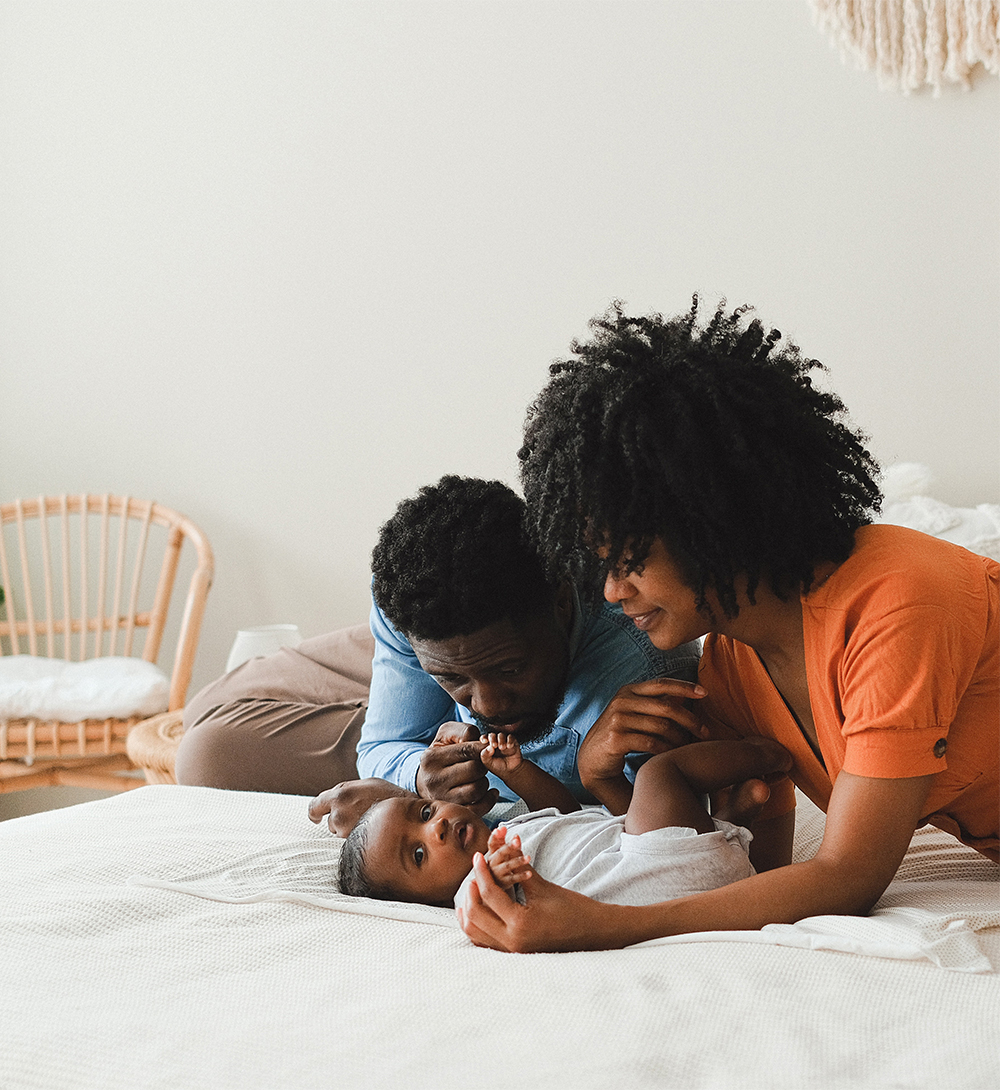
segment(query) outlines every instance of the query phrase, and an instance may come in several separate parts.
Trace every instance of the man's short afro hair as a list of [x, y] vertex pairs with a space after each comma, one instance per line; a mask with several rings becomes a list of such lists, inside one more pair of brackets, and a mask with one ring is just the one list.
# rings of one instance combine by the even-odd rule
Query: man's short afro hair
[[537, 614], [554, 601], [555, 582], [549, 581], [525, 527], [525, 502], [503, 482], [447, 475], [434, 485], [421, 488], [415, 497], [404, 500], [381, 529], [372, 556], [373, 598], [390, 622], [408, 637], [425, 640], [442, 640], [473, 633], [505, 619], [519, 623]]
[[689, 311], [676, 318], [626, 316], [619, 303], [591, 322], [592, 338], [572, 345], [573, 358], [552, 364], [549, 382], [529, 410], [520, 457], [521, 475], [535, 539], [552, 572], [569, 574], [587, 595], [597, 593], [610, 566], [639, 570], [655, 538], [661, 538], [702, 607], [711, 586], [728, 616], [738, 612], [735, 582], [745, 575], [751, 602], [762, 578], [781, 598], [809, 588], [818, 562], [843, 562], [852, 552], [855, 531], [880, 507], [879, 471], [860, 434], [845, 422], [846, 408], [836, 394], [816, 388], [809, 372], [824, 369], [775, 330], [767, 331], [746, 306], [729, 313], [722, 302], [708, 322], [701, 325], [697, 295]]

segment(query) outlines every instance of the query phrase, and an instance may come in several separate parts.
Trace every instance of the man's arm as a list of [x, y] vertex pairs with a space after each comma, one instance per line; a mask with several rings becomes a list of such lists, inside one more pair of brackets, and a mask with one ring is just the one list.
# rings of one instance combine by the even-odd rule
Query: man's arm
[[369, 620], [375, 642], [369, 703], [358, 747], [358, 772], [360, 777], [384, 779], [412, 791], [417, 789], [416, 779], [422, 757], [434, 738], [439, 726], [455, 717], [455, 703], [436, 682], [422, 670], [407, 640], [389, 624], [374, 602]]
[[497, 801], [499, 791], [491, 786], [479, 758], [479, 745], [471, 752], [467, 743], [478, 741], [479, 732], [473, 725], [453, 721], [457, 713], [455, 702], [435, 680], [422, 669], [406, 637], [395, 630], [373, 602], [370, 623], [375, 643], [369, 704], [358, 747], [358, 772], [362, 776], [387, 780], [427, 798], [441, 799], [469, 806], [482, 815]]

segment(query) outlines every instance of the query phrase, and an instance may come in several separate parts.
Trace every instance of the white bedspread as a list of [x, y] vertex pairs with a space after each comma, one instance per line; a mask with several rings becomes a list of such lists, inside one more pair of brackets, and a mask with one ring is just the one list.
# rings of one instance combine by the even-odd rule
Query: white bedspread
[[[870, 919], [826, 918], [762, 932], [691, 936], [610, 952], [516, 956], [475, 949], [445, 910], [342, 899], [331, 882], [339, 842], [307, 820], [303, 798], [162, 786], [0, 824], [0, 1088], [82, 1088], [213, 1088], [450, 1088], [535, 1087], [819, 1088], [900, 1086], [972, 1090], [1000, 1085], [996, 1029], [1000, 1003], [1000, 944], [999, 869], [935, 830], [920, 830], [896, 880]], [[807, 803], [796, 850], [807, 854], [818, 839], [821, 818]]]

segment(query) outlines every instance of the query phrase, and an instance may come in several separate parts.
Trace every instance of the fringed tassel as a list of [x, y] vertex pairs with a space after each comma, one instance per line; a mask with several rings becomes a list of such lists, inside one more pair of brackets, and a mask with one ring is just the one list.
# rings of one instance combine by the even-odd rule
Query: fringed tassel
[[1000, 21], [998, 17], [998, 0], [810, 0], [816, 23], [839, 48], [843, 59], [853, 55], [858, 67], [875, 70], [880, 86], [909, 92], [930, 85], [938, 96], [945, 81], [971, 87], [970, 74], [979, 62], [992, 74], [1000, 74]]

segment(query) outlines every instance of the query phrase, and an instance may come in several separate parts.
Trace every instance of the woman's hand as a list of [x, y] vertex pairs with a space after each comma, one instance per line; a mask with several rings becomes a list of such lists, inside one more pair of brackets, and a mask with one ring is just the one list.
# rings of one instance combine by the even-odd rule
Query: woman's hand
[[581, 742], [577, 763], [581, 782], [611, 813], [622, 814], [627, 810], [633, 789], [624, 774], [625, 758], [629, 752], [660, 753], [708, 736], [708, 732], [685, 701], [703, 698], [707, 694], [702, 687], [679, 679], [659, 678], [622, 686]]
[[456, 909], [460, 924], [474, 944], [507, 952], [525, 952], [619, 948], [649, 936], [629, 937], [623, 918], [635, 910], [600, 903], [542, 879], [534, 872], [520, 884], [526, 903], [522, 905], [512, 900], [493, 879], [483, 855], [476, 853], [473, 866], [474, 881], [469, 886], [466, 904]]
[[660, 936], [716, 930], [756, 930], [770, 923], [792, 923], [812, 915], [867, 915], [895, 874], [924, 808], [933, 776], [898, 779], [867, 778], [840, 772], [831, 797], [823, 841], [814, 859], [766, 871], [720, 888], [649, 906], [629, 907], [602, 904], [551, 883], [535, 874], [521, 885], [527, 902], [522, 906], [511, 901], [493, 881], [481, 855], [475, 857], [468, 899], [458, 916], [462, 928], [475, 944], [505, 951], [522, 952], [619, 948]]
[[509, 891], [516, 885], [529, 880], [532, 875], [530, 867], [530, 857], [523, 852], [520, 839], [515, 833], [510, 842], [506, 841], [506, 827], [501, 825], [491, 833], [486, 854], [486, 863], [494, 880], [505, 890]]

